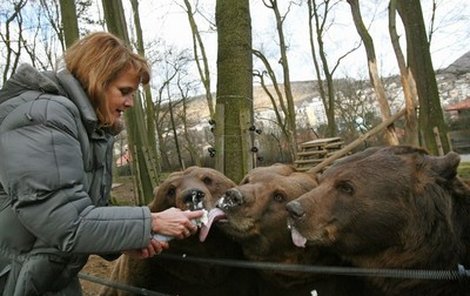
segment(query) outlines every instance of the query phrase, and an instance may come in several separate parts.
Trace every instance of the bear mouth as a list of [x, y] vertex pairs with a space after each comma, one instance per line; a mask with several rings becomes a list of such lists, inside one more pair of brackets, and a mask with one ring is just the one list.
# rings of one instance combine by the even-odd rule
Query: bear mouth
[[337, 241], [336, 237], [337, 229], [333, 224], [321, 225], [314, 229], [310, 229], [307, 231], [304, 229], [297, 227], [289, 220], [287, 226], [291, 234], [291, 240], [295, 246], [304, 248], [309, 245], [316, 246], [328, 246], [333, 245]]
[[199, 233], [199, 239], [202, 243], [203, 242], [205, 241], [214, 222], [218, 221], [222, 219], [226, 218], [225, 212], [219, 208], [216, 207], [212, 209], [207, 213], [207, 221], [206, 221], [201, 225]]
[[288, 229], [290, 230], [291, 236], [292, 241], [294, 245], [298, 247], [305, 248], [306, 246], [307, 240], [293, 225], [289, 224], [288, 224]]

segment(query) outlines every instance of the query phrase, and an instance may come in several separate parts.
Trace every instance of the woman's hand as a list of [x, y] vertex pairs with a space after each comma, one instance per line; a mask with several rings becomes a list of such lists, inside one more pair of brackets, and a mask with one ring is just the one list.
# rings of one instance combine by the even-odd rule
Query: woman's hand
[[152, 213], [152, 228], [153, 232], [181, 239], [188, 237], [193, 234], [197, 232], [197, 226], [192, 223], [191, 220], [196, 219], [202, 217], [203, 213], [203, 210], [191, 211], [183, 211], [180, 209], [172, 207], [168, 209], [161, 212], [156, 213]]
[[161, 253], [164, 249], [168, 249], [169, 246], [167, 242], [163, 242], [152, 239], [151, 239], [147, 247], [146, 248], [130, 250], [128, 250], [122, 252], [130, 257], [137, 259], [143, 259], [150, 258], [156, 255]]

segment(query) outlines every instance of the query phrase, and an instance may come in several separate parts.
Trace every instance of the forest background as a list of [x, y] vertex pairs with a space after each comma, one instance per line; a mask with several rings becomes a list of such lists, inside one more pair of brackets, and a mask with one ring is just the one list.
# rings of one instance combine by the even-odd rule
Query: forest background
[[[376, 1], [372, 0], [324, 1], [227, 0], [209, 1], [170, 0], [165, 1], [132, 1], [8, 0], [0, 3], [0, 58], [1, 84], [5, 83], [21, 62], [29, 63], [42, 70], [59, 69], [62, 53], [73, 40], [91, 31], [108, 30], [122, 37], [150, 60], [153, 75], [150, 88], [141, 90], [138, 107], [126, 116], [128, 128], [117, 140], [116, 160], [128, 157], [141, 204], [160, 180], [162, 172], [183, 168], [193, 164], [213, 166], [237, 181], [252, 167], [278, 161], [293, 162], [299, 143], [307, 139], [340, 136], [351, 141], [403, 110], [404, 119], [388, 126], [383, 134], [370, 140], [368, 144], [412, 144], [424, 146], [435, 154], [450, 151], [447, 136], [449, 121], [444, 118], [434, 70], [442, 68], [469, 51], [470, 19], [470, 3], [453, 0]], [[315, 124], [303, 120], [297, 106], [298, 95], [293, 86], [298, 80], [313, 85], [315, 95], [321, 105], [326, 121]], [[253, 107], [261, 96], [271, 103], [272, 118], [257, 118]], [[383, 85], [384, 78], [395, 75], [404, 89], [400, 95], [390, 95]], [[209, 115], [190, 118], [188, 107], [198, 97], [207, 102], [200, 113]], [[258, 151], [272, 150], [261, 157]], [[207, 122], [202, 128], [196, 128], [202, 121]], [[265, 95], [253, 96], [261, 90]], [[440, 136], [436, 137], [434, 127]]]

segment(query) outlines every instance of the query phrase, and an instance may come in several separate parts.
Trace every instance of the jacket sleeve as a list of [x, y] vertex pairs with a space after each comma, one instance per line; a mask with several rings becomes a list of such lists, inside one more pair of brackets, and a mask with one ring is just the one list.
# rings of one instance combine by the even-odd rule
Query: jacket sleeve
[[14, 110], [15, 114], [6, 118], [0, 128], [0, 180], [6, 192], [12, 197], [14, 209], [20, 220], [28, 230], [44, 242], [61, 250], [80, 253], [106, 253], [144, 247], [149, 243], [151, 230], [150, 212], [147, 207], [95, 207], [84, 188], [85, 179], [81, 146], [78, 137], [77, 122], [80, 122], [80, 115], [74, 104], [64, 97], [63, 100], [40, 99], [23, 105]]

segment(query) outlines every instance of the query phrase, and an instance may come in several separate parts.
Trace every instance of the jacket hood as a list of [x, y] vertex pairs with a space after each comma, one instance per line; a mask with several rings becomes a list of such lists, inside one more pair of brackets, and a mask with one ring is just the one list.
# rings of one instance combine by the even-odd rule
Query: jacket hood
[[36, 90], [47, 93], [56, 94], [63, 94], [60, 89], [59, 84], [50, 78], [54, 77], [52, 72], [40, 72], [31, 66], [27, 64], [23, 64], [18, 67], [16, 71], [9, 80], [8, 80], [0, 91], [0, 103], [17, 96], [23, 92], [30, 90]]
[[21, 64], [13, 76], [8, 80], [0, 91], [0, 104], [9, 99], [16, 97], [25, 91], [36, 90], [45, 93], [56, 95], [61, 95], [66, 97], [73, 101], [78, 108], [88, 133], [92, 133], [98, 126], [98, 120], [94, 109], [84, 90], [78, 80], [66, 70], [62, 70], [57, 73], [51, 72], [40, 72], [29, 64]]

